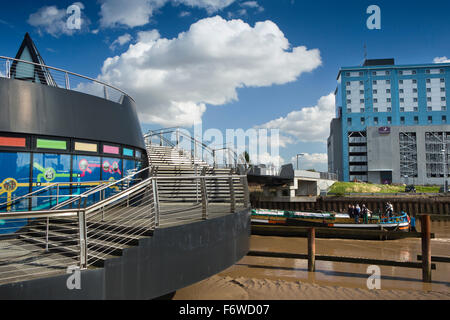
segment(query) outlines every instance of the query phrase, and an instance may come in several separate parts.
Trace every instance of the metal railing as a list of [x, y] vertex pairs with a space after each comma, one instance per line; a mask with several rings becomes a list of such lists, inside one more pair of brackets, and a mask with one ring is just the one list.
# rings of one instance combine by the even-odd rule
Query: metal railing
[[120, 102], [124, 96], [131, 98], [126, 92], [116, 87], [99, 80], [58, 68], [36, 63], [4, 56], [0, 56], [0, 77], [12, 79], [16, 79], [35, 82], [69, 90], [81, 92], [97, 96], [115, 102]]
[[[239, 165], [245, 165], [233, 148], [229, 147], [212, 148], [209, 146], [186, 133], [178, 127], [154, 130], [150, 130], [144, 137], [147, 146], [151, 148], [153, 146], [167, 146], [178, 150], [194, 164], [195, 160], [200, 160], [209, 165], [215, 168], [222, 166], [226, 168], [235, 168]], [[223, 161], [218, 161], [221, 154]], [[186, 144], [182, 140], [182, 139], [188, 140]]]
[[[155, 229], [193, 222], [236, 212], [241, 208], [248, 209], [250, 205], [247, 177], [243, 175], [233, 175], [167, 176], [155, 176], [156, 168], [147, 168], [136, 173], [137, 175], [148, 169], [151, 176], [107, 197], [100, 197], [108, 188], [123, 184], [128, 177], [116, 182], [99, 186], [69, 200], [61, 207], [55, 210], [0, 213], [0, 233], [5, 233], [17, 223], [20, 229], [0, 241], [2, 252], [0, 256], [0, 283], [15, 281], [65, 272], [68, 267], [77, 265], [82, 269], [99, 265], [125, 248], [137, 243], [142, 236], [150, 236]], [[177, 201], [178, 194], [171, 195], [164, 191], [164, 186], [172, 185], [174, 190], [183, 182], [197, 182], [201, 185], [198, 192], [184, 198], [184, 201]], [[100, 199], [91, 205], [88, 200], [93, 197]]]

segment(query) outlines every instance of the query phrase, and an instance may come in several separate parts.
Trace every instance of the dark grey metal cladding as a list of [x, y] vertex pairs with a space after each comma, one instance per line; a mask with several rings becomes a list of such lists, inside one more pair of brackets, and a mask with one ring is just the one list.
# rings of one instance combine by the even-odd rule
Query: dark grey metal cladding
[[150, 299], [162, 296], [205, 279], [224, 270], [237, 262], [248, 253], [250, 244], [251, 216], [249, 210], [212, 219], [169, 228], [156, 229], [152, 237], [140, 240], [138, 246], [124, 249], [122, 257], [106, 260], [104, 268], [82, 271], [81, 276], [81, 290], [68, 290], [66, 283], [70, 275], [65, 275], [0, 286], [0, 300], [23, 299], [98, 299]]
[[143, 137], [136, 110], [135, 102], [126, 95], [120, 104], [94, 96], [74, 91], [19, 80], [0, 78], [0, 132], [6, 132], [76, 138], [122, 144], [145, 149]]

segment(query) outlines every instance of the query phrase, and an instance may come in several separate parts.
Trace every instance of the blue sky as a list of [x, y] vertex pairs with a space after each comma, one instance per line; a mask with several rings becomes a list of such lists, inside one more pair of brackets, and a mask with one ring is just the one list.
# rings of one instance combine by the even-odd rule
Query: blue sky
[[[25, 32], [29, 32], [48, 65], [113, 82], [112, 71], [139, 60], [129, 60], [123, 53], [138, 51], [149, 70], [162, 70], [170, 75], [170, 81], [154, 84], [155, 73], [149, 73], [148, 83], [153, 83], [143, 92], [132, 86], [123, 88], [138, 97], [136, 101], [146, 101], [145, 92], [151, 93], [148, 106], [139, 105], [143, 129], [147, 130], [177, 124], [188, 126], [192, 118], [201, 118], [203, 129], [216, 128], [220, 130], [257, 127], [280, 128], [287, 142], [279, 151], [286, 164], [298, 153], [307, 153], [301, 167], [326, 170], [326, 140], [330, 118], [331, 100], [330, 94], [336, 89], [336, 77], [340, 67], [361, 65], [364, 58], [364, 44], [367, 45], [368, 58], [395, 58], [397, 64], [432, 63], [436, 57], [450, 57], [449, 22], [450, 2], [442, 0], [418, 1], [374, 1], [356, 0], [352, 1], [246, 0], [121, 0], [81, 1], [83, 28], [70, 33], [58, 24], [68, 18], [63, 12], [75, 1], [10, 1], [3, 3], [0, 15], [0, 55], [14, 57]], [[187, 33], [184, 40], [174, 41], [164, 48], [167, 58], [153, 47], [152, 54], [130, 49], [130, 44], [163, 45], [183, 32]], [[370, 30], [366, 27], [367, 7], [374, 4], [381, 8], [381, 30]], [[235, 47], [230, 41], [218, 52], [195, 52], [216, 38], [246, 40]], [[199, 74], [203, 75], [205, 83], [189, 80], [186, 86], [169, 65], [175, 65], [197, 80]], [[275, 33], [273, 48], [267, 51], [261, 40], [264, 32]], [[119, 60], [106, 71], [102, 70], [105, 59], [117, 56]], [[257, 61], [252, 69], [252, 56], [259, 51], [266, 61]], [[286, 53], [279, 64], [276, 60], [285, 41], [291, 46], [281, 50]], [[294, 48], [307, 47], [303, 55], [294, 57]], [[211, 80], [206, 73], [197, 73], [200, 68], [210, 68]], [[224, 28], [228, 31], [214, 35], [206, 33]], [[157, 117], [165, 110], [169, 110], [166, 119]], [[261, 22], [266, 31], [256, 28], [256, 22]], [[240, 24], [230, 24], [231, 19], [241, 19]], [[304, 61], [319, 56], [320, 61]], [[228, 53], [228, 43], [230, 52], [238, 52], [235, 57]], [[226, 78], [221, 70], [231, 71]], [[212, 86], [204, 91], [205, 84]], [[209, 63], [198, 62], [202, 58]], [[220, 29], [211, 29], [213, 24]], [[167, 102], [173, 104], [166, 109]]]

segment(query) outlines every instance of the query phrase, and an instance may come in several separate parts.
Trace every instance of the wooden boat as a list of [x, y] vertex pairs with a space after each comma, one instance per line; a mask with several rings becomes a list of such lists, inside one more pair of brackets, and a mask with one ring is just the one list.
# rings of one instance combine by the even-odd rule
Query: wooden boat
[[387, 217], [382, 215], [376, 215], [372, 214], [368, 219], [368, 223], [361, 223], [363, 219], [359, 218], [359, 223], [355, 223], [355, 219], [346, 214], [330, 212], [303, 212], [278, 210], [252, 209], [252, 224], [259, 225], [267, 224], [272, 225], [297, 226], [307, 226], [322, 227], [336, 229], [373, 230], [399, 231], [404, 232], [410, 232], [410, 219], [406, 212], [395, 214], [391, 217]]

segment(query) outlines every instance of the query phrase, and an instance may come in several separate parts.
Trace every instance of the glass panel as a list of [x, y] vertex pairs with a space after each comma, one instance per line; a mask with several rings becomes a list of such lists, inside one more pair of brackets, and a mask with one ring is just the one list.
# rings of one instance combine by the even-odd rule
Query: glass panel
[[37, 139], [37, 148], [44, 149], [51, 149], [66, 150], [67, 148], [67, 141], [55, 140]]
[[[77, 156], [73, 156], [73, 182], [80, 182], [80, 185], [72, 184], [72, 194], [80, 194], [85, 192], [99, 185], [101, 180], [101, 161], [100, 157], [96, 157], [84, 156], [79, 155]], [[97, 193], [87, 199], [86, 205], [88, 206], [94, 203], [100, 199], [100, 195], [101, 194]]]
[[[62, 182], [70, 182], [71, 178], [70, 155], [46, 154], [34, 154], [33, 167], [33, 191], [37, 190], [55, 183]], [[39, 194], [39, 198], [33, 199], [32, 210], [45, 210], [57, 204], [57, 188], [53, 188]], [[59, 196], [64, 195], [70, 195], [70, 184], [62, 184], [59, 189]], [[59, 202], [61, 202], [69, 199], [69, 197], [59, 197]]]
[[[132, 160], [124, 160], [124, 177], [128, 176], [136, 172], [136, 161]], [[137, 177], [135, 176], [134, 175], [133, 180], [127, 181], [127, 186], [130, 186], [136, 183], [137, 181], [136, 182]]]
[[[21, 211], [28, 211], [28, 200], [24, 200], [13, 204], [8, 204], [7, 202], [29, 193], [30, 157], [30, 153], [0, 153], [0, 181], [0, 212]], [[27, 223], [27, 219], [20, 219], [16, 220], [0, 220], [0, 234], [4, 234], [13, 233], [17, 231]]]
[[77, 151], [94, 152], [98, 152], [98, 148], [97, 144], [83, 143], [79, 142], [75, 142], [75, 150]]
[[26, 139], [24, 138], [3, 137], [2, 137], [0, 137], [0, 146], [13, 147], [22, 147], [22, 148], [26, 147]]
[[[102, 158], [102, 181], [117, 181], [122, 179], [122, 160], [117, 158]], [[121, 191], [122, 186], [116, 185], [106, 190], [106, 197], [110, 196]]]

